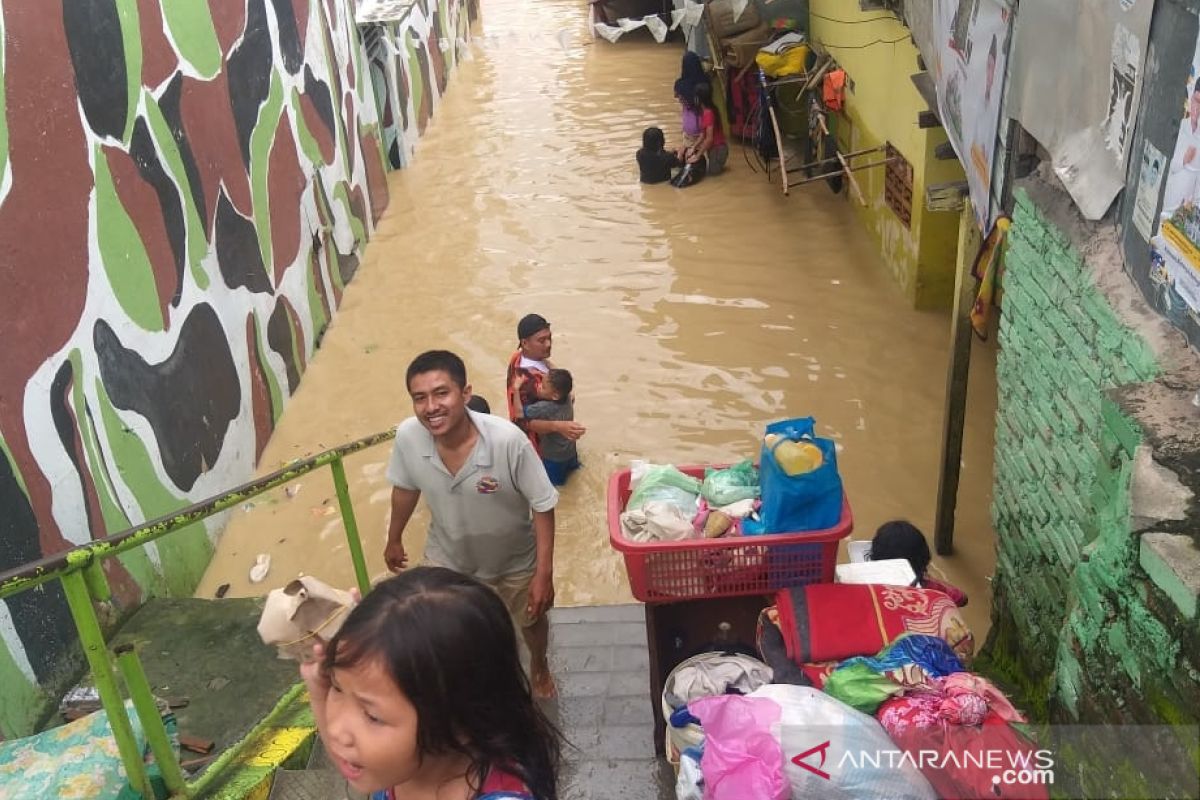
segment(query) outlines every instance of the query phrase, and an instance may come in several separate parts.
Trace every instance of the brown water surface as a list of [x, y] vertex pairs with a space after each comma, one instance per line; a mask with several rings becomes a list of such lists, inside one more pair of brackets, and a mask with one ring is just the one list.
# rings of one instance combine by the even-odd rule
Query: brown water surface
[[[909, 311], [844, 196], [835, 196], [821, 183], [797, 189], [786, 199], [733, 148], [728, 173], [685, 190], [639, 184], [633, 158], [644, 127], [657, 123], [671, 134], [679, 125], [671, 88], [682, 55], [678, 43], [656, 44], [642, 31], [611, 45], [587, 35], [583, 0], [485, 0], [470, 62], [460, 65], [410, 168], [390, 175], [391, 202], [338, 314], [264, 453], [261, 470], [394, 425], [412, 412], [402, 377], [409, 359], [426, 348], [450, 348], [465, 357], [475, 391], [502, 413], [504, 374], [519, 317], [534, 310], [553, 322], [555, 361], [576, 376], [576, 418], [589, 427], [579, 449], [584, 468], [561, 493], [556, 564], [559, 605], [630, 602], [623, 564], [608, 544], [604, 498], [607, 477], [636, 458], [675, 463], [721, 462], [755, 455], [763, 424], [782, 417], [812, 415], [841, 448], [840, 463], [861, 539], [888, 518], [907, 517], [932, 535], [948, 341], [948, 315]], [[267, 592], [302, 571], [347, 586], [353, 575], [327, 469], [302, 479], [293, 495], [277, 492], [235, 512], [197, 596], [230, 582], [230, 596]], [[995, 393], [993, 349], [976, 347], [955, 556], [937, 562], [972, 598], [967, 618], [981, 640], [987, 626], [994, 545], [988, 514]], [[347, 468], [370, 569], [381, 573], [390, 490], [384, 476], [386, 447], [350, 458]], [[411, 553], [420, 553], [427, 519], [422, 506], [405, 535]], [[246, 575], [258, 552], [272, 555], [272, 571], [263, 583], [251, 584]]]

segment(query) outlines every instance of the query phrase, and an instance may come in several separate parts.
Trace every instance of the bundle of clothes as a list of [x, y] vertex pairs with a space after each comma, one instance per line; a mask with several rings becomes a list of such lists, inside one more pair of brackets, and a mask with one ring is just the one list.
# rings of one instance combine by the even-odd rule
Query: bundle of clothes
[[975, 642], [959, 611], [967, 597], [943, 582], [936, 588], [920, 585], [929, 568], [928, 547], [917, 528], [896, 521], [882, 527], [873, 547], [890, 556], [898, 542], [907, 544], [919, 585], [818, 584], [781, 590], [759, 617], [756, 645], [760, 661], [741, 655], [741, 672], [723, 671], [728, 683], [707, 682], [692, 696], [676, 691], [663, 696], [669, 718], [669, 757], [679, 764], [677, 797], [684, 800], [889, 797], [893, 798], [1048, 798], [1045, 785], [1002, 780], [1006, 770], [1036, 769], [1040, 750], [1021, 728], [1027, 721], [997, 686], [969, 670]]
[[708, 469], [703, 479], [686, 474], [671, 465], [655, 465], [635, 461], [631, 470], [631, 484], [634, 488], [620, 518], [623, 533], [629, 540], [637, 542], [668, 541], [741, 535], [746, 520], [756, 520], [761, 503], [758, 470], [747, 460], [726, 469]]

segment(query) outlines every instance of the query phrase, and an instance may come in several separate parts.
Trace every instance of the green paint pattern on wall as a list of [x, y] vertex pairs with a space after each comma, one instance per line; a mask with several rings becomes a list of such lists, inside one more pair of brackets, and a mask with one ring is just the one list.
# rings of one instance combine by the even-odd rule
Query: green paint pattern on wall
[[[96, 379], [95, 387], [104, 426], [115, 463], [119, 464], [120, 474], [135, 497], [144, 518], [148, 520], [178, 510], [186, 501], [173, 495], [160, 481], [149, 453], [137, 434], [126, 427], [109, 399], [101, 381]], [[213, 548], [203, 524], [197, 523], [159, 539], [156, 543], [167, 589], [175, 596], [186, 596], [193, 592], [208, 564]]]
[[306, 275], [306, 286], [308, 302], [312, 320], [313, 342], [314, 349], [329, 321], [324, 309], [315, 283], [319, 278], [314, 274], [320, 263], [318, 255], [313, 254]]
[[345, 183], [339, 183], [335, 189], [335, 199], [343, 208], [353, 232], [356, 245], [360, 245], [366, 242], [366, 232], [363, 222], [353, 212], [347, 188]]
[[4, 688], [4, 698], [0, 705], [0, 732], [11, 736], [23, 731], [31, 730], [36, 724], [41, 713], [41, 709], [48, 699], [44, 691], [26, 677], [6, 647], [0, 647], [0, 683]]
[[[76, 379], [73, 383], [72, 398], [81, 439], [84, 445], [89, 472], [92, 476], [105, 526], [104, 535], [111, 535], [130, 527], [131, 522], [117, 501], [115, 489], [111, 484], [107, 466], [99, 456], [99, 446], [81, 381]], [[138, 548], [121, 554], [118, 558], [143, 591], [157, 592], [165, 589], [161, 575], [154, 567], [144, 549]], [[75, 377], [85, 374], [80, 350], [74, 349], [69, 356]]]
[[[315, 203], [318, 207], [318, 214], [320, 219], [333, 220], [332, 208], [326, 191], [324, 182], [319, 173], [314, 176], [313, 186]], [[330, 236], [326, 235], [324, 239], [326, 245], [322, 250], [321, 257], [325, 259], [329, 266], [328, 273], [333, 284], [339, 292], [345, 289], [345, 283], [341, 277], [341, 273], [336, 264], [336, 258], [330, 252], [335, 246]], [[324, 233], [328, 234], [332, 228], [326, 228]]]
[[117, 195], [103, 150], [97, 146], [94, 150], [94, 165], [96, 200], [96, 229], [101, 260], [113, 290], [122, 308], [136, 324], [148, 331], [161, 331], [165, 326], [156, 291], [155, 277], [149, 259], [137, 230]]
[[136, 118], [138, 102], [141, 92], [142, 56], [142, 47], [139, 14], [136, 0], [118, 0], [117, 5], [125, 56], [127, 89], [127, 101], [126, 124], [123, 136], [123, 142], [128, 145], [131, 139]]
[[260, 110], [258, 120], [251, 136], [250, 145], [252, 164], [252, 199], [257, 233], [264, 264], [271, 274], [272, 248], [270, 218], [270, 202], [268, 186], [269, 156], [282, 110], [284, 98], [282, 82], [277, 72], [273, 72], [268, 97]]
[[[335, 113], [333, 117], [336, 131], [337, 147], [342, 156], [342, 163], [346, 175], [352, 175], [352, 165], [347, 147], [345, 124], [342, 113]], [[332, 41], [327, 39], [325, 45], [328, 58], [336, 63], [335, 55], [332, 49]], [[341, 99], [335, 95], [333, 101], [335, 108], [341, 103]], [[339, 82], [333, 81], [330, 86], [337, 86]]]
[[[163, 158], [173, 179], [177, 182], [182, 197], [191, 198], [191, 188], [180, 151], [158, 104], [150, 92], [144, 92], [144, 101], [147, 119], [157, 147]], [[201, 263], [207, 252], [208, 245], [205, 238], [204, 227], [194, 202], [184, 202], [187, 228], [187, 256], [194, 279], [201, 290], [208, 289], [209, 279]]]
[[2, 435], [0, 435], [0, 451], [12, 466], [13, 473], [18, 485], [27, 498], [29, 494], [28, 488], [20, 471], [17, 467], [16, 462], [9, 448]]
[[409, 82], [411, 101], [411, 106], [414, 116], [419, 119], [425, 92], [427, 88], [421, 78], [422, 74], [419, 61], [411, 32], [404, 35], [406, 53], [408, 58], [408, 68], [411, 78]]
[[266, 356], [269, 347], [263, 336], [257, 313], [253, 313], [253, 317], [255, 337], [257, 345], [259, 366], [266, 377], [271, 401], [273, 423], [277, 425], [283, 411], [283, 393], [279, 381]]
[[301, 96], [298, 90], [293, 89], [290, 96], [291, 116], [292, 124], [297, 134], [303, 154], [315, 165], [325, 163], [318, 144], [311, 132], [304, 118], [301, 108]]
[[189, 62], [201, 77], [208, 78], [215, 76], [221, 67], [222, 57], [219, 43], [209, 7], [204, 3], [197, 0], [162, 0], [162, 11], [166, 25], [182, 58]]
[[[40, 715], [40, 710], [47, 699], [42, 689], [28, 679], [6, 647], [0, 646], [0, 684], [3, 688], [3, 699], [0, 703], [0, 735], [18, 735], [31, 729]], [[22, 474], [4, 438], [0, 434], [0, 455], [7, 460], [18, 485], [23, 493], [28, 497], [28, 490]]]

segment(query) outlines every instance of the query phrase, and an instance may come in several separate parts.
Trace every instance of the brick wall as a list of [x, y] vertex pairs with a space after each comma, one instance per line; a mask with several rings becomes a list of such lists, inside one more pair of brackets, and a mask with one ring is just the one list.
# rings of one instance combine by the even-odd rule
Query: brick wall
[[[1080, 228], [1068, 233], [1047, 218], [1048, 202], [1019, 189], [1007, 248], [997, 370], [998, 400], [993, 518], [998, 540], [994, 633], [985, 649], [984, 660], [1001, 668], [1017, 666], [1033, 705], [1060, 719], [1170, 721], [1195, 718], [1200, 705], [1193, 619], [1186, 618], [1189, 589], [1167, 583], [1181, 580], [1170, 566], [1161, 578], [1148, 575], [1138, 562], [1146, 560], [1131, 505], [1134, 485], [1157, 469], [1139, 412], [1126, 407], [1115, 387], [1152, 384], [1164, 371], [1162, 354], [1115, 313], [1111, 297], [1097, 285], [1096, 252], [1103, 249]], [[1161, 531], [1164, 520], [1138, 518], [1142, 524]], [[1178, 527], [1194, 523], [1178, 519], [1167, 522]], [[1117, 258], [1116, 278], [1126, 283]]]

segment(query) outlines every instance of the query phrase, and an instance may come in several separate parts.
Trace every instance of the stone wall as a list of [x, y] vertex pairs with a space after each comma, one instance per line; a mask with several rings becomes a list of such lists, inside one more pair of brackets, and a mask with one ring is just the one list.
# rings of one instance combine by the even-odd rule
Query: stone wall
[[1193, 491], [1200, 479], [1192, 464], [1200, 457], [1200, 436], [1193, 435], [1200, 412], [1189, 403], [1200, 382], [1195, 356], [1161, 318], [1154, 315], [1125, 275], [1113, 222], [1084, 223], [1052, 176], [1037, 173], [1019, 188], [1006, 255], [1000, 341], [993, 517], [998, 540], [993, 633], [984, 651], [984, 662], [1021, 683], [1036, 715], [1060, 721], [1195, 722], [1200, 704], [1200, 638], [1197, 634], [1196, 597], [1200, 587], [1200, 555], [1195, 546], [1196, 510]]

